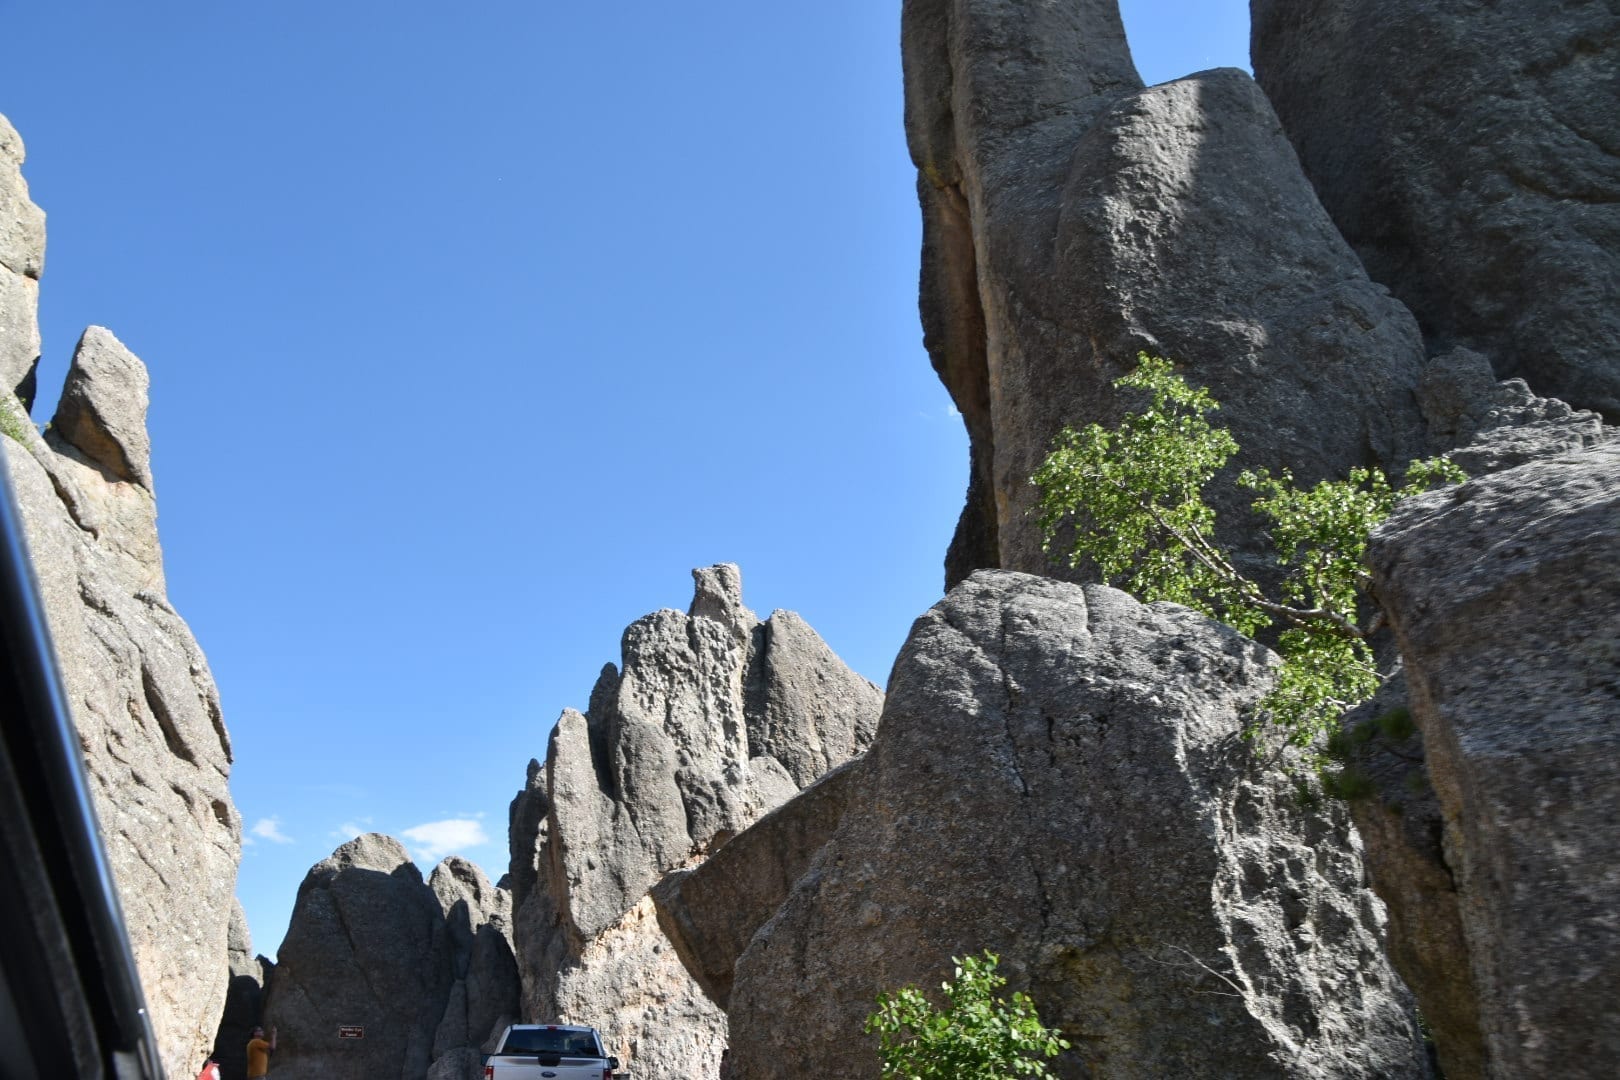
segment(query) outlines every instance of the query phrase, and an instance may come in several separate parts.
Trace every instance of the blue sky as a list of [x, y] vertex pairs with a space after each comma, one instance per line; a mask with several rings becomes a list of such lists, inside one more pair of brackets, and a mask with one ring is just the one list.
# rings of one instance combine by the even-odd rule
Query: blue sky
[[[219, 683], [237, 757], [231, 784], [249, 836], [238, 885], [258, 950], [274, 955], [304, 871], [359, 829], [400, 835], [426, 870], [449, 850], [503, 873], [507, 806], [563, 706], [580, 707], [627, 623], [658, 606], [686, 607], [692, 566], [738, 561], [751, 607], [799, 610], [853, 667], [881, 684], [912, 620], [940, 596], [942, 559], [966, 485], [966, 438], [921, 349], [915, 294], [919, 225], [901, 121], [897, 0], [826, 0], [818, 5], [518, 2], [127, 0], [0, 1], [8, 43], [0, 103], [29, 148], [25, 175], [48, 216], [40, 398], [52, 402], [79, 331], [90, 322], [110, 326], [152, 369], [154, 462], [170, 596], [202, 642]], [[1122, 6], [1139, 68], [1150, 82], [1247, 60], [1247, 5], [1240, 0], [1129, 0]]]

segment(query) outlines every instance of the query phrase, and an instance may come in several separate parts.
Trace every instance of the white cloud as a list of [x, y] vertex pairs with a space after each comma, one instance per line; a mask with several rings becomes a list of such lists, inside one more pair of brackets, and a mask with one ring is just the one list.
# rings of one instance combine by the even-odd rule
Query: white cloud
[[371, 827], [373, 819], [369, 817], [364, 817], [354, 821], [346, 821], [329, 831], [329, 837], [342, 842], [346, 842], [369, 832], [374, 831]]
[[942, 419], [960, 419], [962, 414], [953, 403], [947, 403], [940, 412], [917, 410], [916, 415], [920, 418], [932, 422]]
[[473, 818], [457, 818], [427, 823], [403, 830], [403, 836], [411, 842], [413, 853], [422, 863], [436, 863], [446, 855], [489, 843], [490, 839], [481, 822]]
[[262, 838], [278, 844], [289, 844], [295, 842], [292, 838], [285, 835], [281, 830], [281, 823], [278, 815], [260, 819], [248, 830], [251, 836]]

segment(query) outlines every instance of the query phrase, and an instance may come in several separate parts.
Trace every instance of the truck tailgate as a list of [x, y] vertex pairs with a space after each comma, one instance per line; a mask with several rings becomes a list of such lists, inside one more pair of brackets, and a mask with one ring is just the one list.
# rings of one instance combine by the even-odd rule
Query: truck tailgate
[[488, 1058], [486, 1065], [492, 1067], [494, 1080], [602, 1080], [606, 1064], [601, 1058], [576, 1058], [564, 1056], [523, 1054], [519, 1055], [498, 1055]]

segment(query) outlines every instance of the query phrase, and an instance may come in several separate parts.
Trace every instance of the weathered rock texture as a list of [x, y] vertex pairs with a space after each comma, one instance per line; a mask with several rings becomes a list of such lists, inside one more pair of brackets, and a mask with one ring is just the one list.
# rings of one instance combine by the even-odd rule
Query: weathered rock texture
[[[1456, 879], [1444, 841], [1444, 811], [1428, 777], [1422, 738], [1416, 734], [1393, 740], [1382, 731], [1356, 749], [1353, 768], [1367, 783], [1351, 800], [1351, 814], [1364, 842], [1364, 859], [1373, 886], [1389, 911], [1390, 960], [1415, 994], [1447, 1078], [1463, 1080], [1484, 1075], [1486, 1055], [1476, 992], [1456, 889]], [[1497, 382], [1484, 356], [1461, 347], [1430, 361], [1417, 392], [1430, 432], [1432, 451], [1445, 451], [1474, 478], [1600, 443], [1613, 436], [1595, 412], [1572, 410], [1566, 403], [1534, 396], [1521, 378]], [[1371, 701], [1346, 717], [1346, 731], [1371, 734], [1382, 716], [1410, 709], [1405, 673], [1399, 673]]]
[[1620, 1067], [1620, 1034], [1609, 1003], [1620, 998], [1619, 843], [1613, 824], [1620, 812], [1620, 446], [1611, 444], [1531, 463], [1405, 503], [1375, 535], [1369, 552], [1377, 597], [1394, 625], [1443, 818], [1446, 860], [1454, 876], [1490, 1076], [1610, 1076]]
[[723, 1009], [728, 1006], [735, 965], [757, 930], [773, 916], [835, 830], [844, 811], [862, 783], [861, 758], [838, 767], [739, 834], [696, 868], [671, 872], [652, 891], [661, 926], [703, 991]]
[[27, 185], [20, 171], [25, 156], [22, 141], [7, 119], [0, 115], [0, 391], [14, 391], [30, 406], [34, 395], [34, 370], [41, 350], [37, 316], [38, 283], [43, 267], [45, 241], [44, 214], [30, 199]]
[[1270, 685], [1273, 656], [1262, 647], [1181, 607], [1140, 604], [1116, 590], [982, 570], [917, 622], [894, 668], [878, 737], [861, 766], [864, 778], [834, 834], [773, 919], [756, 934], [738, 964], [730, 998], [731, 1044], [740, 1076], [767, 1078], [876, 1075], [873, 1042], [855, 1036], [878, 991], [908, 983], [932, 987], [949, 974], [949, 957], [988, 948], [1000, 954], [1007, 974], [1075, 1044], [1056, 1067], [1064, 1077], [1420, 1077], [1428, 1070], [1404, 992], [1382, 957], [1382, 908], [1364, 888], [1353, 834], [1337, 808], [1306, 808], [1271, 748], [1243, 739], [1244, 713]]
[[480, 1054], [494, 1051], [493, 1039], [517, 1018], [521, 989], [511, 938], [511, 892], [492, 885], [477, 866], [466, 860], [452, 855], [433, 870], [428, 885], [438, 899], [448, 937], [452, 982], [443, 1015], [433, 1038], [434, 1070], [429, 1075], [477, 1080], [482, 1076]]
[[[232, 751], [208, 664], [185, 623], [166, 599], [145, 417], [148, 383], [146, 369], [107, 330], [91, 327], [79, 343], [53, 423], [44, 438], [25, 423], [21, 441], [0, 437], [0, 444], [17, 496], [138, 967], [165, 1066], [175, 1075], [191, 1074], [213, 1045], [229, 979], [227, 955], [242, 828], [227, 787]], [[0, 407], [16, 408], [9, 391], [37, 352], [37, 341], [17, 352], [15, 324], [0, 327], [0, 354], [29, 361], [6, 369]], [[24, 215], [20, 233], [14, 221], [0, 229], [5, 261], [34, 242], [35, 219]], [[2, 223], [15, 213], [15, 203], [4, 203]], [[0, 126], [0, 143], [12, 136]]]
[[[981, 565], [1051, 573], [1030, 509], [1036, 492], [1028, 482], [1061, 427], [1117, 418], [1122, 406], [1110, 384], [1144, 351], [1170, 357], [1196, 382], [1211, 388], [1242, 448], [1240, 464], [1290, 468], [1308, 481], [1374, 461], [1398, 467], [1421, 452], [1422, 424], [1412, 395], [1424, 354], [1416, 323], [1407, 311], [1371, 282], [1317, 201], [1268, 103], [1250, 78], [1235, 70], [1218, 69], [1144, 90], [1131, 62], [1114, 3], [1103, 0], [906, 0], [903, 18], [907, 129], [924, 216], [921, 307], [927, 348], [967, 425], [973, 458], [968, 503], [946, 563], [948, 582]], [[1225, 538], [1241, 551], [1251, 536], [1240, 523]]]
[[1444, 452], [1470, 476], [1477, 477], [1541, 458], [1595, 446], [1614, 434], [1597, 412], [1573, 409], [1565, 402], [1534, 395], [1523, 379], [1496, 380], [1486, 357], [1462, 347], [1432, 359], [1424, 370], [1416, 393], [1428, 427], [1432, 452]]
[[1416, 314], [1434, 350], [1467, 344], [1488, 356], [1499, 375], [1523, 377], [1535, 391], [1620, 418], [1620, 127], [1615, 88], [1620, 79], [1620, 9], [1607, 0], [1526, 0], [1510, 4], [1442, 0], [1252, 0], [1254, 67], [1322, 200], [1374, 279], [1390, 287]]
[[272, 962], [254, 953], [245, 915], [238, 903], [234, 908], [228, 937], [228, 964], [229, 978], [223, 1011], [214, 1043], [213, 1054], [219, 1062], [222, 1080], [246, 1080], [246, 1047], [254, 1027], [260, 1024], [263, 993], [268, 971], [275, 967]]
[[762, 622], [742, 605], [739, 570], [724, 564], [695, 572], [696, 591], [689, 613], [663, 610], [631, 624], [622, 641], [622, 667], [604, 669], [585, 714], [565, 710], [551, 737], [545, 767], [531, 762], [526, 789], [512, 803], [511, 872], [525, 1020], [576, 1020], [600, 1027], [611, 1051], [638, 1076], [713, 1076], [726, 1038], [726, 1017], [690, 975], [661, 929], [648, 891], [668, 872], [693, 865], [828, 769], [861, 752], [873, 737], [881, 692], [848, 669], [798, 616], [780, 610]]
[[1433, 1043], [1442, 1072], [1450, 1080], [1473, 1080], [1484, 1075], [1484, 1043], [1479, 1024], [1477, 998], [1456, 887], [1444, 843], [1444, 814], [1427, 773], [1420, 734], [1405, 724], [1380, 724], [1381, 718], [1410, 716], [1408, 687], [1403, 672], [1397, 672], [1375, 697], [1347, 715], [1344, 723], [1354, 745], [1347, 764], [1359, 781], [1348, 799], [1350, 814], [1363, 843], [1363, 859], [1371, 885], [1384, 904], [1388, 915], [1387, 942], [1391, 964], [1413, 993]]
[[[426, 884], [398, 840], [370, 833], [344, 845], [310, 870], [299, 890], [293, 916], [266, 993], [265, 1026], [279, 1029], [273, 1072], [280, 1079], [356, 1080], [380, 1076], [422, 1080], [439, 1059], [450, 1059], [434, 1076], [470, 1077], [467, 1050], [474, 1064], [496, 1021], [516, 1014], [517, 973], [505, 932], [509, 899], [464, 859], [446, 860]], [[361, 1027], [361, 1038], [339, 1038], [340, 1027]]]

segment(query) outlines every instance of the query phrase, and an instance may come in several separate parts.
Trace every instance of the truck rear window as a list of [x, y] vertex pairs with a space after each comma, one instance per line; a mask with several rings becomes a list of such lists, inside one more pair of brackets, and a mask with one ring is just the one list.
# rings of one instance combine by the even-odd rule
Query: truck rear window
[[565, 1056], [600, 1057], [599, 1049], [593, 1034], [586, 1032], [544, 1028], [538, 1029], [515, 1029], [510, 1031], [501, 1053], [506, 1054], [557, 1054]]

